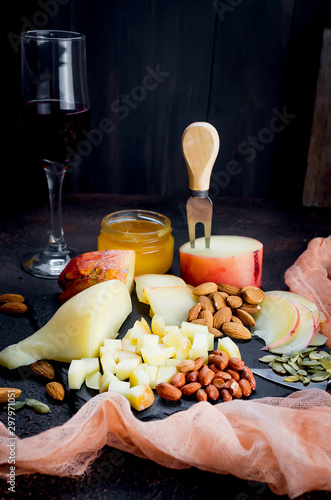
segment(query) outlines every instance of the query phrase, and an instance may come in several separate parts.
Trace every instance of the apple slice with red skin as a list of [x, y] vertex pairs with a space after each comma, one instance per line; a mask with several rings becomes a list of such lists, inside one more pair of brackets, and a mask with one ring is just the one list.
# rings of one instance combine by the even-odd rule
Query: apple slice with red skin
[[292, 301], [280, 295], [274, 295], [270, 294], [266, 296], [260, 304], [261, 309], [256, 313], [254, 315], [255, 325], [251, 330], [253, 334], [261, 338], [265, 341], [267, 348], [274, 348], [289, 340], [294, 334], [300, 323], [300, 317], [298, 309]]
[[300, 303], [296, 303], [296, 306], [299, 312], [300, 319], [299, 326], [290, 338], [281, 344], [276, 346], [269, 346], [265, 348], [274, 353], [281, 354], [289, 354], [294, 352], [298, 352], [307, 347], [311, 342], [316, 332], [315, 327], [315, 322], [313, 314], [309, 308], [304, 305]]
[[305, 296], [289, 291], [284, 291], [277, 290], [265, 292], [266, 295], [280, 295], [291, 300], [291, 301], [295, 303], [299, 303], [305, 305], [312, 312], [314, 320], [315, 326], [315, 333], [319, 327], [320, 323], [320, 312], [316, 304]]

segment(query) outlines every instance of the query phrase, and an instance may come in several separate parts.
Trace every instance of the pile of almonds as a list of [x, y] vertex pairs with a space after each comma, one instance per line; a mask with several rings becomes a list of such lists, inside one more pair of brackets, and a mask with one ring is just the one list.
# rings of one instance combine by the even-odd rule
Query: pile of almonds
[[204, 355], [194, 360], [183, 360], [177, 364], [178, 373], [174, 374], [169, 383], [161, 383], [157, 385], [156, 389], [159, 396], [163, 399], [170, 401], [177, 401], [183, 396], [195, 396], [197, 401], [216, 401], [220, 399], [225, 402], [244, 397], [249, 397], [256, 386], [256, 382], [251, 369], [247, 367], [243, 361], [235, 357], [230, 358], [226, 353], [220, 350], [216, 350], [208, 355], [208, 364], [205, 363]]
[[18, 294], [10, 293], [0, 295], [0, 302], [1, 304], [0, 308], [0, 312], [7, 314], [16, 314], [14, 315], [24, 314], [28, 308], [26, 304], [24, 303], [25, 299], [22, 295]]
[[53, 380], [55, 377], [55, 371], [52, 365], [48, 362], [44, 360], [40, 360], [28, 366], [33, 372], [42, 377], [51, 381], [46, 384], [46, 391], [49, 396], [54, 399], [60, 401], [64, 400], [65, 396], [65, 390], [62, 384]]
[[264, 291], [255, 286], [247, 286], [240, 289], [234, 286], [226, 284], [218, 284], [211, 282], [206, 282], [196, 287], [192, 290], [193, 294], [199, 297], [199, 301], [188, 311], [187, 321], [208, 326], [209, 331], [217, 338], [225, 334], [233, 338], [246, 340], [251, 338], [251, 333], [248, 327], [255, 326], [255, 321], [252, 315], [260, 309], [259, 303], [264, 299]]

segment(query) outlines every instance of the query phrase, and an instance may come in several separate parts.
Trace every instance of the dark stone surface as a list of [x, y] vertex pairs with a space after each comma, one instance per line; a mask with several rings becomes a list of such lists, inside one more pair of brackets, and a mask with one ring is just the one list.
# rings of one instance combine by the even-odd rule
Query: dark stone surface
[[[99, 499], [182, 498], [193, 499], [208, 498], [251, 499], [256, 498], [267, 499], [276, 498], [266, 485], [192, 469], [182, 471], [167, 469], [156, 464], [106, 447], [87, 475], [82, 479], [60, 478], [41, 475], [16, 478], [16, 489], [20, 498], [92, 498]], [[329, 235], [331, 226], [330, 210], [283, 207], [261, 200], [214, 199], [213, 234], [234, 234], [255, 237], [264, 243], [264, 257], [262, 287], [266, 290], [287, 288], [284, 279], [285, 271], [305, 249], [308, 243], [313, 237]], [[0, 315], [0, 348], [15, 343], [31, 334], [48, 320], [59, 306], [58, 299], [59, 288], [55, 280], [43, 280], [27, 275], [20, 267], [20, 260], [25, 251], [44, 245], [47, 234], [49, 217], [48, 206], [40, 210], [18, 213], [0, 222], [1, 235], [0, 274], [1, 278], [0, 293], [20, 293], [25, 296], [29, 309], [25, 316], [19, 317]], [[175, 259], [170, 273], [179, 274], [178, 247], [187, 241], [187, 228], [182, 205], [171, 206], [171, 203], [156, 198], [122, 197], [107, 195], [74, 195], [65, 197], [64, 208], [64, 224], [67, 242], [83, 253], [97, 248], [96, 241], [102, 217], [112, 211], [126, 207], [140, 207], [157, 210], [171, 218], [175, 240]], [[25, 397], [33, 397], [51, 406], [51, 413], [42, 415], [26, 407], [16, 412], [16, 432], [19, 437], [31, 436], [68, 420], [93, 394], [84, 388], [77, 392], [67, 390], [66, 399], [60, 403], [55, 403], [49, 399], [45, 391], [45, 381], [25, 368], [11, 371], [0, 367], [0, 386], [20, 386]], [[148, 420], [165, 417], [171, 413], [188, 407], [194, 403], [183, 399], [179, 403], [165, 404], [157, 398], [152, 408], [140, 413], [134, 412], [138, 419]], [[255, 366], [263, 343], [257, 339], [239, 342], [243, 358], [249, 366]], [[260, 379], [254, 398], [269, 396], [286, 396], [290, 390]], [[120, 337], [142, 315], [148, 317], [148, 308], [136, 300], [133, 295], [133, 310], [121, 329]], [[56, 369], [56, 379], [67, 387], [67, 364], [53, 363]], [[327, 492], [317, 492], [303, 495], [302, 500], [331, 498]], [[1, 411], [0, 418], [6, 424], [6, 413]], [[10, 497], [4, 486], [3, 491], [4, 498]]]

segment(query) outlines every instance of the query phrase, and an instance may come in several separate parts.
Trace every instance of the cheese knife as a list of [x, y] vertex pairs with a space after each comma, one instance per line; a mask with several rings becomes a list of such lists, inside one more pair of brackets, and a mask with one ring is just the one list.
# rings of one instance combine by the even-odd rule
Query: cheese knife
[[212, 215], [213, 204], [208, 195], [211, 173], [219, 151], [219, 137], [216, 129], [210, 124], [206, 122], [196, 122], [189, 125], [185, 130], [182, 137], [182, 151], [187, 166], [189, 181], [190, 196], [187, 202], [186, 207], [190, 244], [193, 249], [195, 246], [195, 227], [198, 222], [202, 223], [204, 227], [205, 244], [206, 248], [210, 247]]
[[252, 372], [256, 375], [272, 382], [274, 382], [285, 387], [293, 389], [298, 390], [309, 388], [318, 388], [324, 390], [331, 391], [331, 380], [318, 382], [311, 382], [307, 385], [305, 385], [299, 381], [295, 382], [284, 382], [282, 376], [277, 374], [270, 368], [251, 368]]

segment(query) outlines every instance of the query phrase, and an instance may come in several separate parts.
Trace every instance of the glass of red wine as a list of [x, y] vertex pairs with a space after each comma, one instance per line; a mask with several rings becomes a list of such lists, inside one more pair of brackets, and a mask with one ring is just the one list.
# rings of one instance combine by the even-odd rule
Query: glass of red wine
[[21, 33], [21, 118], [25, 142], [38, 156], [46, 174], [49, 193], [51, 217], [51, 228], [47, 246], [24, 257], [22, 263], [23, 269], [32, 275], [45, 278], [58, 278], [61, 271], [76, 253], [68, 247], [65, 241], [62, 223], [62, 187], [65, 174], [70, 162], [79, 153], [79, 147], [84, 141], [89, 126], [90, 112], [87, 79], [85, 41], [85, 35], [74, 32], [55, 30], [37, 30]]

